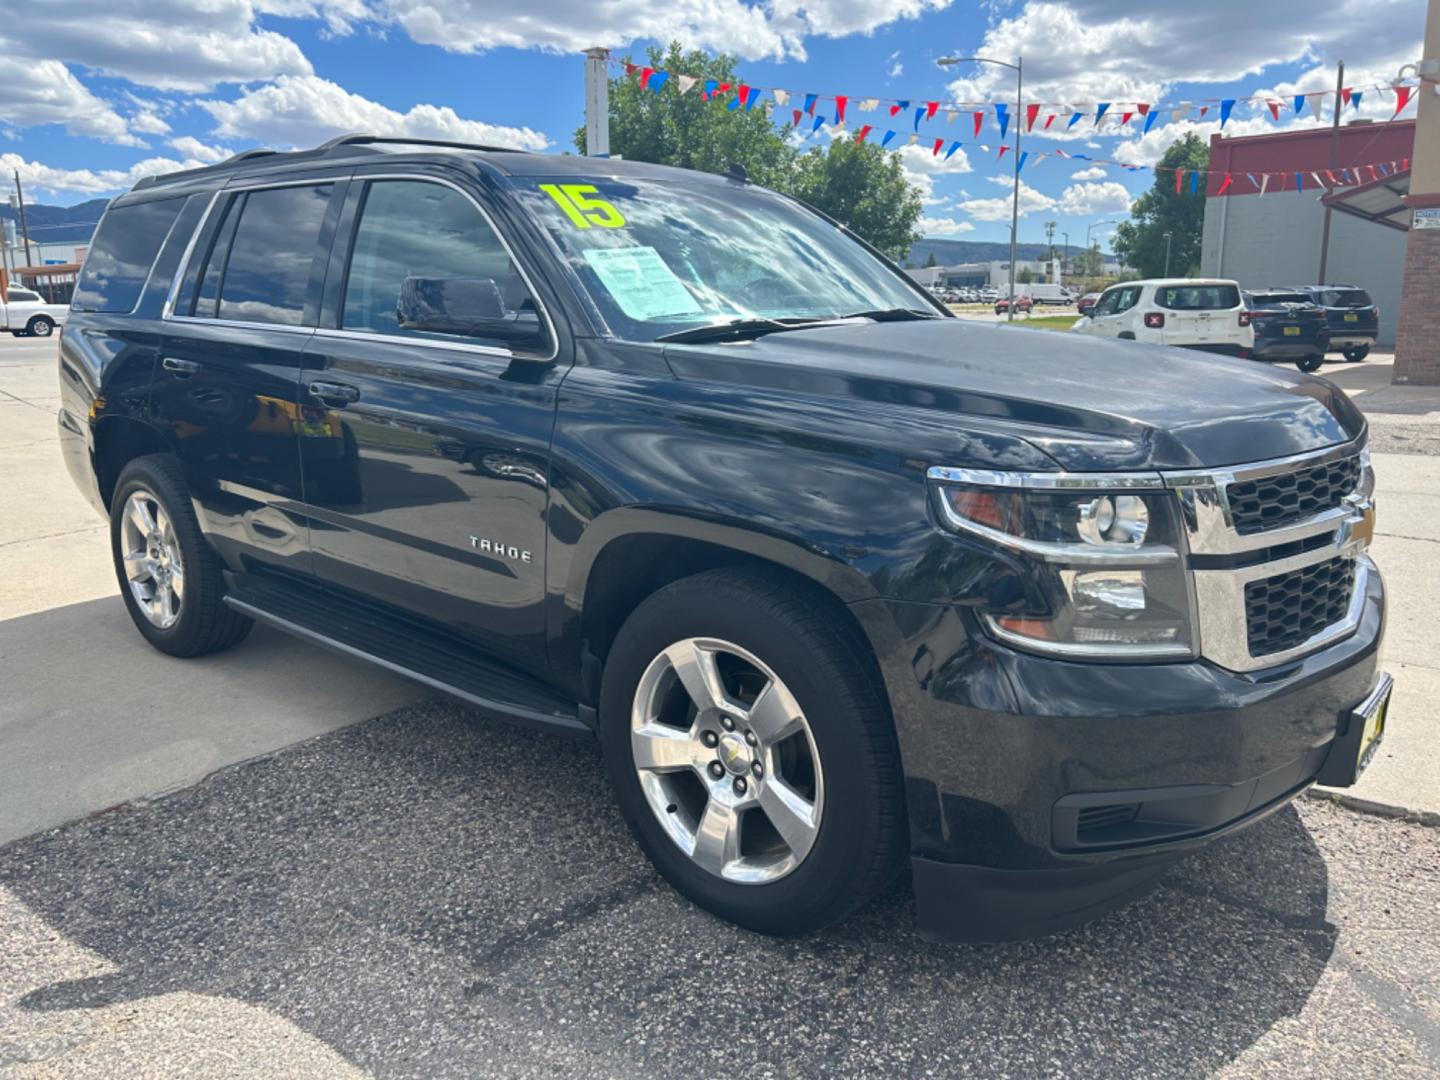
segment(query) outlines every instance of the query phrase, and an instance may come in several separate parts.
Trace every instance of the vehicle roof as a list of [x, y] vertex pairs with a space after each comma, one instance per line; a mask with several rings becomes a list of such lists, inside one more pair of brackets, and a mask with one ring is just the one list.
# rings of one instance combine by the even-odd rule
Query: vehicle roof
[[1117, 283], [1121, 285], [1166, 286], [1223, 285], [1230, 285], [1239, 288], [1238, 282], [1230, 279], [1202, 278], [1158, 278], [1154, 279], [1142, 279], [1134, 281]]
[[135, 193], [189, 182], [202, 184], [211, 179], [221, 181], [255, 172], [283, 172], [287, 167], [310, 168], [331, 164], [351, 165], [375, 160], [377, 156], [401, 157], [416, 162], [480, 161], [494, 171], [509, 176], [653, 177], [716, 185], [735, 182], [734, 178], [667, 166], [628, 161], [617, 157], [597, 158], [559, 154], [537, 154], [507, 148], [373, 135], [352, 135], [339, 138], [311, 149], [281, 152], [264, 148], [248, 150], [215, 165], [146, 177], [130, 189]]

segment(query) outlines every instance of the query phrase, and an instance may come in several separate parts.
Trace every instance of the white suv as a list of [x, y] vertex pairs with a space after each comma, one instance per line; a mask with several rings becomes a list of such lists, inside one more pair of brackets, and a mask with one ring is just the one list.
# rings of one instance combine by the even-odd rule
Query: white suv
[[1080, 333], [1198, 349], [1246, 358], [1253, 346], [1254, 334], [1238, 283], [1221, 279], [1151, 279], [1118, 284], [1107, 289], [1086, 315], [1072, 329]]

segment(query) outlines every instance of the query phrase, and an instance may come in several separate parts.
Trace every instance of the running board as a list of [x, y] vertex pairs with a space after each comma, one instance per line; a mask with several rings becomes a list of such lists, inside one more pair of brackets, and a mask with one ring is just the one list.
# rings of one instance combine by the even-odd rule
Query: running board
[[343, 654], [358, 658], [465, 701], [495, 719], [581, 738], [593, 738], [593, 729], [580, 718], [578, 705], [539, 681], [490, 661], [455, 640], [408, 622], [391, 623], [365, 606], [304, 585], [278, 584], [251, 574], [226, 574], [229, 589], [223, 601], [236, 611], [262, 623]]

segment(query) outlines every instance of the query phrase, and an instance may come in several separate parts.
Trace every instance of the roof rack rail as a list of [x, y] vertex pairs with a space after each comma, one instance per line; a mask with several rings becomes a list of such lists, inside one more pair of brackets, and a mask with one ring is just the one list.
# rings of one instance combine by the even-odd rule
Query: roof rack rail
[[233, 165], [255, 157], [276, 155], [281, 152], [271, 148], [257, 147], [240, 152], [218, 163], [218, 167]]
[[352, 133], [331, 138], [316, 148], [317, 151], [327, 151], [348, 145], [387, 144], [408, 144], [500, 152], [523, 153], [515, 148], [452, 140], [401, 136], [385, 136], [369, 133]]

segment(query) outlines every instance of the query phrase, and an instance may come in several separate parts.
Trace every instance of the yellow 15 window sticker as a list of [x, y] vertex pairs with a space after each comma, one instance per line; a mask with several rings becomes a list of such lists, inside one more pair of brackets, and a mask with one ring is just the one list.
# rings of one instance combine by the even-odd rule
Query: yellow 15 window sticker
[[599, 190], [591, 184], [540, 184], [539, 189], [551, 197], [577, 228], [586, 229], [595, 226], [606, 228], [620, 228], [626, 225], [625, 217], [609, 202], [596, 196]]

